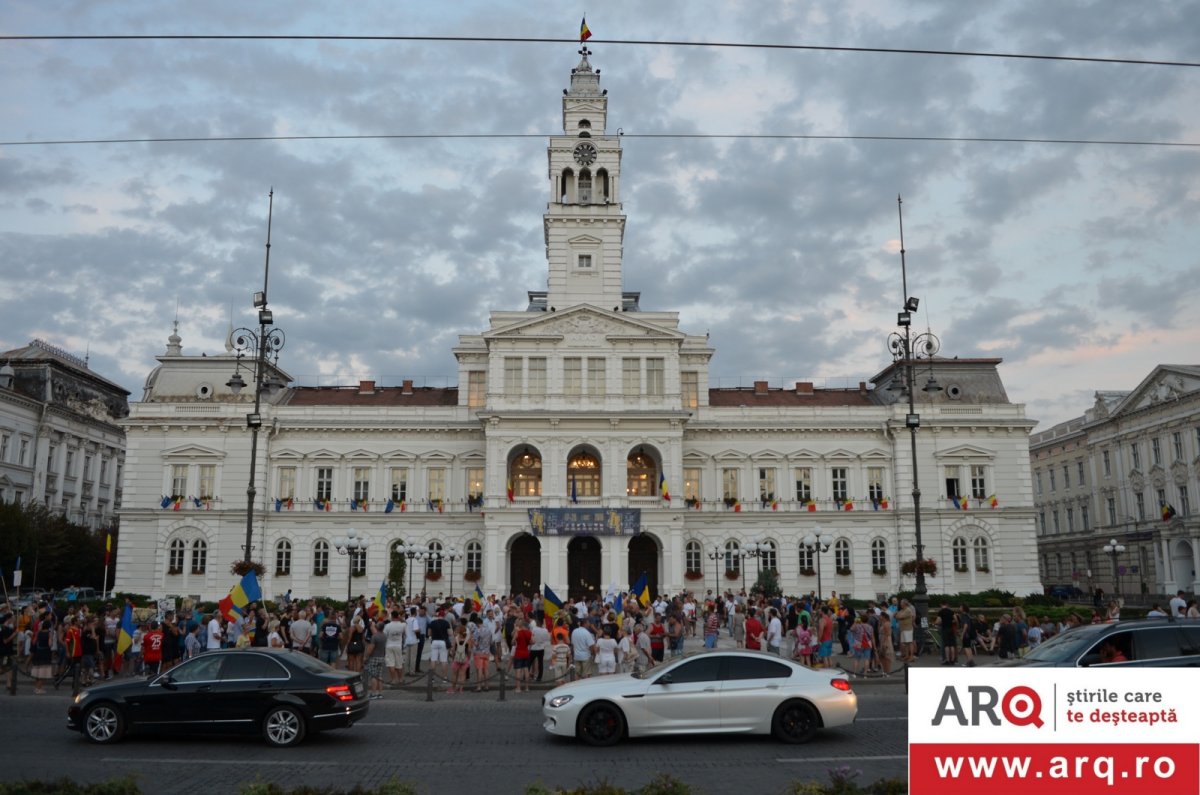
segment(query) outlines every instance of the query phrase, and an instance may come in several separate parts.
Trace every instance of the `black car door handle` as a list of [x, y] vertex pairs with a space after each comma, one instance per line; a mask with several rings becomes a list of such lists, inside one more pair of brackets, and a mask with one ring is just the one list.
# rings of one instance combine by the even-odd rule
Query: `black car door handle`
[[268, 689], [272, 687], [272, 683], [268, 682], [263, 682], [256, 687], [259, 689]]
[[212, 692], [212, 686], [208, 685], [204, 685], [197, 688], [197, 692], [201, 693], [205, 693]]

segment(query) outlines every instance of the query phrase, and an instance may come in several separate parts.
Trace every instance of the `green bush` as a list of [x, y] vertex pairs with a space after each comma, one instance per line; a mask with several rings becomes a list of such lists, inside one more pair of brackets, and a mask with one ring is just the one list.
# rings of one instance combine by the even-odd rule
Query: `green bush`
[[0, 795], [141, 795], [141, 791], [133, 777], [124, 777], [94, 784], [84, 784], [65, 778], [54, 781], [0, 781]]
[[348, 789], [338, 786], [319, 787], [304, 785], [293, 788], [288, 788], [275, 783], [258, 781], [242, 785], [238, 791], [239, 795], [416, 795], [417, 791], [414, 785], [408, 782], [401, 782], [394, 778], [374, 788], [365, 788], [360, 784]]

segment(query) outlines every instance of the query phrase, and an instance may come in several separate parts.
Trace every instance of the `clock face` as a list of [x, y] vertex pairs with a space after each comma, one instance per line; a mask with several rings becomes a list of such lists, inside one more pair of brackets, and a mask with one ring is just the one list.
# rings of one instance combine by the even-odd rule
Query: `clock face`
[[590, 166], [595, 160], [597, 155], [597, 151], [594, 145], [589, 142], [582, 142], [577, 145], [574, 150], [574, 158], [577, 163], [583, 166]]

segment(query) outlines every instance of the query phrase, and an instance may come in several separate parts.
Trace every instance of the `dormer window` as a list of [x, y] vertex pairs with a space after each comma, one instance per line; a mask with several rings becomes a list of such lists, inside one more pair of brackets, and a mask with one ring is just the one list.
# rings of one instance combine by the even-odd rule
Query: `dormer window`
[[578, 128], [582, 130], [591, 128], [591, 122], [587, 119], [581, 119], [578, 123]]

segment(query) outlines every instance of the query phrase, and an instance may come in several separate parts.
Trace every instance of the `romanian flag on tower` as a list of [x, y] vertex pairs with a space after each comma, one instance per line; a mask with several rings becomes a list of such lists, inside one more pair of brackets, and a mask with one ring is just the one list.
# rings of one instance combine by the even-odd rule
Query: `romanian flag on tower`
[[586, 23], [586, 17], [583, 17], [581, 22], [580, 35], [580, 44], [591, 38], [592, 34]]

